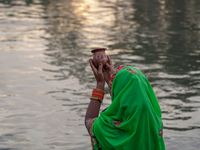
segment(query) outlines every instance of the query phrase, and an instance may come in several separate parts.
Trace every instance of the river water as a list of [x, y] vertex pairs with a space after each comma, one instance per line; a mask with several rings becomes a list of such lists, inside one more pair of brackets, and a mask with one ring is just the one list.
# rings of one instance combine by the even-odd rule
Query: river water
[[[90, 139], [84, 125], [84, 118], [92, 90], [95, 86], [95, 80], [87, 59], [92, 57], [90, 50], [99, 46], [107, 48], [106, 52], [112, 59], [115, 67], [125, 65], [136, 67], [144, 73], [152, 85], [161, 107], [164, 126], [164, 139], [167, 150], [200, 150], [200, 144], [200, 0], [194, 0], [98, 0], [4, 0], [0, 0], [0, 150], [47, 150], [51, 149], [64, 150], [91, 150]], [[106, 86], [106, 94], [101, 109], [110, 105], [110, 97]]]

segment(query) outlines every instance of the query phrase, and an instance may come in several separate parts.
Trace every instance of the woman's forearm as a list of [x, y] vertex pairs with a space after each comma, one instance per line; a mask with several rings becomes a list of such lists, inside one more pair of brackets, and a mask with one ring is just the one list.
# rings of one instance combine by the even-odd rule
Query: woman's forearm
[[[85, 125], [89, 132], [89, 130], [91, 122], [93, 119], [98, 117], [101, 104], [101, 102], [94, 99], [91, 99], [91, 100], [87, 109], [86, 115], [85, 118]], [[104, 91], [104, 87], [105, 83], [97, 83], [97, 84], [96, 88], [101, 90]]]

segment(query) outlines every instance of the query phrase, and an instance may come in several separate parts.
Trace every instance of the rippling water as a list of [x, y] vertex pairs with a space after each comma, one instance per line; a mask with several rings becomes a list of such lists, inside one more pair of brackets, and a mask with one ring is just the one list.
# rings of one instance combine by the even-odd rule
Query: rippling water
[[[84, 118], [90, 95], [92, 90], [95, 86], [95, 81], [89, 65], [88, 60], [91, 56], [90, 50], [97, 47], [107, 47], [106, 53], [110, 55], [116, 67], [123, 64], [133, 66], [143, 71], [151, 83], [159, 101], [163, 114], [165, 144], [167, 150], [200, 150], [200, 144], [200, 24], [200, 0], [179, 0], [173, 1], [165, 0], [58, 0], [0, 0], [0, 96], [0, 150], [44, 150], [55, 149], [80, 150], [91, 149], [90, 139], [84, 126]], [[102, 108], [108, 107], [111, 101], [107, 90]]]

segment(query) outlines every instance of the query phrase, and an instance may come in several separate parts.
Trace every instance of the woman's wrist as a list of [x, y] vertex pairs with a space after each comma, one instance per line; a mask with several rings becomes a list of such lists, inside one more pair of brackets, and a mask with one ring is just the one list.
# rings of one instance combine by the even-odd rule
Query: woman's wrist
[[96, 88], [101, 90], [104, 91], [105, 82], [97, 82]]

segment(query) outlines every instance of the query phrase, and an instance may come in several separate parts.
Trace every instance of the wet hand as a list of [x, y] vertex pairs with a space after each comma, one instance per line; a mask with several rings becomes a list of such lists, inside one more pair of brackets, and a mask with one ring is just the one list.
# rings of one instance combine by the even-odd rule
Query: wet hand
[[112, 62], [109, 56], [107, 56], [108, 60], [108, 63], [106, 63], [106, 68], [103, 72], [104, 74], [104, 78], [108, 85], [109, 83], [110, 77], [114, 72], [114, 67]]
[[103, 69], [103, 65], [104, 64], [100, 63], [98, 69], [95, 67], [92, 61], [92, 59], [89, 59], [90, 65], [91, 67], [97, 82], [97, 87], [96, 88], [103, 90], [104, 90], [105, 81], [104, 76]]

